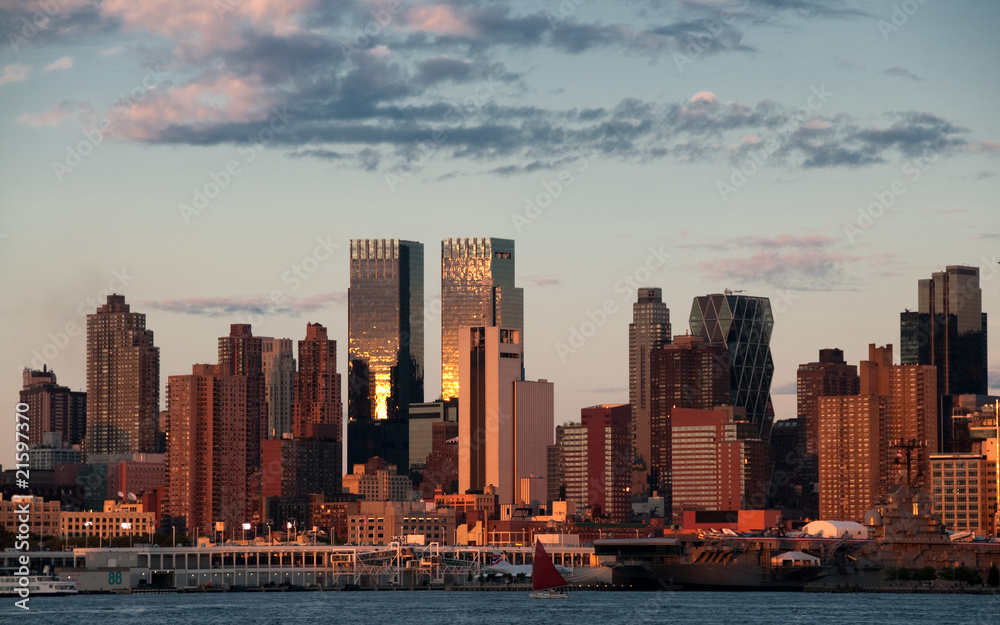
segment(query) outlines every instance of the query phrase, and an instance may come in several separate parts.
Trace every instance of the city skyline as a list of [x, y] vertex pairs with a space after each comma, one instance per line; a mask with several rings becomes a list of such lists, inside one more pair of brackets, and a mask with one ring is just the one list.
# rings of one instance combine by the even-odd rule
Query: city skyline
[[[303, 322], [319, 322], [339, 344], [337, 371], [348, 372], [349, 239], [367, 236], [421, 241], [427, 251], [453, 235], [517, 241], [517, 287], [523, 289], [528, 376], [554, 382], [556, 424], [577, 419], [581, 407], [628, 401], [628, 326], [638, 287], [660, 288], [677, 337], [689, 329], [685, 319], [694, 297], [728, 289], [769, 298], [774, 315], [772, 396], [777, 420], [794, 416], [796, 369], [825, 348], [840, 348], [849, 364], [864, 359], [868, 344], [900, 346], [900, 311], [918, 309], [917, 282], [954, 264], [979, 267], [990, 358], [988, 392], [1000, 393], [1000, 220], [994, 203], [1000, 189], [1000, 121], [995, 112], [998, 7], [992, 2], [921, 3], [915, 12], [896, 14], [894, 2], [770, 2], [688, 0], [676, 3], [503, 3], [491, 8], [472, 2], [412, 2], [393, 12], [377, 3], [344, 2], [335, 13], [313, 2], [237, 4], [220, 17], [211, 4], [150, 2], [134, 6], [82, 1], [65, 4], [29, 37], [18, 26], [45, 8], [34, 2], [0, 8], [4, 47], [0, 51], [0, 139], [4, 141], [0, 235], [2, 345], [0, 398], [17, 403], [22, 367], [49, 366], [72, 391], [86, 390], [86, 318], [114, 291], [145, 317], [160, 352], [160, 406], [169, 375], [190, 375], [192, 363], [216, 362], [216, 342], [234, 322], [252, 324], [254, 336], [299, 339]], [[431, 254], [424, 262], [424, 399], [433, 400], [440, 385], [440, 269]], [[11, 458], [12, 442], [3, 441], [0, 458]]]

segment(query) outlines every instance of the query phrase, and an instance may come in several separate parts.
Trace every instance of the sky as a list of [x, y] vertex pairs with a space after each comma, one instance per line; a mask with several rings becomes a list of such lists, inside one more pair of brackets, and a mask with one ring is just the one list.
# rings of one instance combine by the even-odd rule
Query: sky
[[[234, 323], [252, 323], [255, 335], [302, 339], [307, 321], [324, 324], [338, 343], [338, 367], [346, 379], [348, 242], [352, 238], [401, 238], [425, 243], [426, 341], [425, 400], [436, 399], [440, 382], [439, 247], [444, 238], [494, 236], [516, 240], [517, 281], [525, 290], [525, 364], [527, 377], [555, 382], [557, 424], [579, 418], [580, 407], [628, 401], [628, 328], [636, 286], [662, 287], [675, 335], [685, 333], [693, 297], [731, 289], [769, 298], [775, 311], [773, 395], [778, 418], [795, 416], [795, 369], [827, 347], [841, 347], [849, 364], [866, 357], [869, 343], [899, 345], [899, 312], [917, 306], [917, 281], [949, 265], [979, 266], [989, 327], [990, 388], [1000, 393], [1000, 117], [997, 113], [1000, 3], [983, 1], [687, 0], [678, 1], [270, 0], [0, 0], [0, 333], [0, 398], [10, 409], [17, 403], [23, 367], [49, 365], [63, 385], [85, 390], [85, 317], [111, 292], [124, 293], [133, 310], [143, 313], [161, 351], [160, 381], [217, 360], [217, 339]], [[0, 458], [10, 458], [14, 437], [0, 439]], [[13, 426], [12, 409], [0, 421]]]

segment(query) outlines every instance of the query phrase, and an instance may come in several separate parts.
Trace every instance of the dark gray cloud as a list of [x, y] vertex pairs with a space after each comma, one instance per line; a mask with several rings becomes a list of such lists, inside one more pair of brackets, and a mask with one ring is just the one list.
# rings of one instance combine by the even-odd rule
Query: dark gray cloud
[[923, 81], [923, 78], [910, 71], [900, 67], [893, 67], [883, 71], [882, 74], [883, 74], [895, 77], [903, 78], [919, 82]]

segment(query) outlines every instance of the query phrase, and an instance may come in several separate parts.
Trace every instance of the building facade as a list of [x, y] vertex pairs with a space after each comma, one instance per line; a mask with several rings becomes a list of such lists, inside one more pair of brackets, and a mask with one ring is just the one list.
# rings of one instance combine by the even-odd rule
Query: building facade
[[856, 366], [847, 364], [844, 360], [842, 350], [836, 348], [820, 350], [818, 362], [800, 364], [797, 373], [797, 416], [803, 420], [804, 432], [804, 453], [811, 456], [817, 456], [819, 443], [818, 414], [818, 401], [821, 396], [848, 396], [860, 394], [860, 380]]
[[658, 490], [669, 493], [671, 485], [672, 424], [671, 419], [672, 411], [677, 408], [688, 408], [708, 410], [716, 406], [727, 404], [730, 400], [730, 352], [725, 346], [709, 344], [699, 335], [676, 336], [674, 343], [651, 351], [649, 356], [650, 380], [651, 453], [650, 468], [653, 483]]
[[141, 542], [145, 542], [147, 536], [156, 531], [156, 513], [152, 511], [145, 511], [142, 503], [125, 503], [113, 500], [106, 500], [102, 511], [63, 512], [61, 516], [61, 535], [67, 538], [84, 537], [99, 537], [107, 539], [125, 536], [134, 536]]
[[44, 433], [56, 433], [60, 435], [61, 446], [82, 445], [86, 432], [86, 393], [72, 391], [68, 388], [57, 384], [55, 372], [44, 366], [42, 372], [25, 368], [22, 374], [23, 387], [19, 394], [20, 402], [28, 405], [27, 413], [30, 427], [28, 444], [33, 445], [42, 445]]
[[87, 317], [87, 387], [86, 454], [99, 454], [145, 452], [156, 452], [157, 426], [159, 410], [159, 350], [154, 344], [152, 331], [146, 328], [144, 314], [132, 312], [123, 295], [108, 295], [107, 302]]
[[351, 239], [350, 248], [348, 412], [350, 420], [406, 418], [409, 404], [423, 402], [424, 348], [424, 281], [423, 244], [396, 239]]
[[264, 379], [265, 399], [267, 415], [264, 439], [280, 439], [285, 434], [292, 432], [292, 416], [295, 393], [295, 384], [296, 362], [294, 357], [292, 340], [287, 338], [261, 337], [262, 355], [262, 371]]
[[167, 501], [166, 509], [173, 525], [185, 524], [188, 533], [206, 533], [210, 535], [216, 521], [224, 521], [227, 528], [249, 521], [247, 517], [247, 402], [246, 376], [221, 376], [217, 365], [194, 365], [190, 375], [169, 376], [167, 390], [168, 404]]
[[650, 356], [651, 352], [671, 343], [671, 330], [669, 309], [662, 301], [662, 290], [658, 288], [643, 288], [638, 289], [637, 301], [633, 305], [633, 319], [629, 326], [629, 401], [631, 409], [632, 431], [632, 440], [635, 456], [643, 460], [647, 468], [653, 466], [652, 453], [652, 441], [655, 437], [652, 433], [651, 425], [652, 379]]
[[515, 287], [515, 242], [509, 239], [489, 238], [450, 238], [442, 241], [441, 254], [441, 381], [441, 398], [447, 400], [459, 396], [460, 380], [459, 368], [462, 355], [459, 344], [462, 327], [500, 326], [523, 331], [523, 289]]
[[727, 346], [731, 355], [730, 405], [746, 408], [746, 418], [759, 426], [761, 439], [767, 440], [774, 415], [770, 394], [770, 387], [773, 376], [774, 367], [769, 344], [773, 327], [773, 318], [769, 298], [727, 293], [695, 297], [690, 317], [691, 334], [702, 335], [710, 344]]
[[627, 522], [631, 516], [631, 408], [630, 404], [604, 404], [581, 409], [581, 424], [587, 435], [587, 464], [588, 506], [601, 517], [613, 523]]
[[673, 413], [671, 510], [675, 523], [681, 523], [684, 512], [694, 510], [713, 510], [717, 511], [761, 509], [767, 506], [767, 444], [759, 438], [758, 424], [743, 419], [743, 409], [728, 406], [711, 410], [676, 408]]
[[299, 370], [295, 377], [295, 396], [293, 412], [293, 433], [296, 438], [305, 438], [308, 426], [318, 424], [328, 425], [336, 433], [337, 441], [341, 441], [342, 423], [341, 377], [336, 368], [336, 341], [327, 339], [327, 329], [318, 323], [308, 323], [305, 339], [298, 342], [298, 357]]

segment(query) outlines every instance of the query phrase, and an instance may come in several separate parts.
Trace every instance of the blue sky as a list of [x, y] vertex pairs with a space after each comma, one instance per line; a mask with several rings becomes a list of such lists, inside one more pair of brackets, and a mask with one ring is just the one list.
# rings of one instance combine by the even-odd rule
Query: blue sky
[[[1000, 118], [997, 114], [1000, 6], [993, 2], [823, 2], [819, 0], [695, 0], [679, 2], [272, 1], [268, 0], [174, 1], [4, 0], [0, 2], [0, 247], [3, 343], [0, 396], [16, 404], [21, 369], [47, 348], [61, 384], [85, 388], [85, 336], [60, 336], [112, 285], [146, 316], [161, 351], [161, 381], [216, 358], [216, 340], [235, 322], [252, 322], [255, 334], [301, 339], [307, 321], [324, 323], [339, 344], [340, 370], [346, 373], [347, 242], [351, 238], [399, 237], [425, 243], [428, 310], [439, 293], [438, 242], [447, 237], [492, 236], [516, 239], [518, 281], [525, 289], [527, 375], [556, 382], [556, 422], [578, 418], [581, 406], [627, 400], [627, 328], [635, 296], [626, 278], [663, 289], [676, 335], [685, 331], [693, 297], [730, 288], [770, 297], [777, 311], [773, 341], [777, 416], [793, 417], [795, 368], [825, 347], [840, 347], [851, 364], [866, 356], [868, 343], [899, 345], [898, 312], [916, 305], [916, 281], [955, 263], [982, 267], [984, 308], [990, 315], [991, 389], [1000, 387], [998, 307]], [[426, 322], [426, 400], [438, 397], [440, 324], [431, 312]]]

